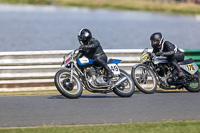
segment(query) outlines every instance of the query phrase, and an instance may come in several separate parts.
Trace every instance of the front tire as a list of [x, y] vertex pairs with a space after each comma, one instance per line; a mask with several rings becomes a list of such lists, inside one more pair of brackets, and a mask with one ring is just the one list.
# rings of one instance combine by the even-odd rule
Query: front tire
[[198, 70], [194, 75], [197, 77], [192, 81], [190, 82], [188, 86], [185, 87], [187, 91], [188, 90], [190, 92], [199, 92], [200, 90], [200, 73]]
[[128, 78], [127, 79], [119, 85], [113, 89], [113, 92], [117, 95], [121, 97], [131, 97], [133, 94], [135, 90], [135, 86], [132, 80], [131, 79], [130, 75], [126, 72], [125, 71], [120, 69], [120, 73], [119, 78], [120, 79], [124, 77]]
[[147, 68], [147, 66], [143, 64], [140, 64], [135, 67], [132, 67], [131, 76], [137, 88], [142, 92], [146, 94], [152, 94], [156, 91], [157, 87], [157, 80], [153, 70], [151, 68]]
[[78, 76], [75, 74], [72, 75], [72, 80], [74, 80], [69, 82], [70, 76], [71, 76], [71, 72], [67, 70], [59, 70], [56, 74], [54, 78], [54, 82], [57, 89], [62, 95], [68, 98], [72, 99], [79, 98], [81, 96], [83, 89], [83, 88]]

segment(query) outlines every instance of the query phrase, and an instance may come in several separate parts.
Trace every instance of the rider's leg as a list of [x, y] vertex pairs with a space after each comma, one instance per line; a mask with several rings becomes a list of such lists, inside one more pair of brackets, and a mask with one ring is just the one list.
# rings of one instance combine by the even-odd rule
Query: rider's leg
[[101, 55], [99, 55], [95, 56], [94, 61], [95, 63], [101, 66], [106, 70], [107, 74], [107, 78], [110, 79], [114, 76], [113, 72], [111, 70], [107, 65], [107, 56], [103, 54]]
[[184, 74], [182, 70], [178, 64], [178, 62], [174, 60], [173, 62], [172, 60], [172, 65], [175, 67], [178, 72], [178, 76], [180, 77], [184, 77]]
[[178, 72], [178, 76], [180, 77], [184, 77], [185, 75], [180, 67], [178, 63], [179, 62], [184, 60], [184, 55], [182, 54], [175, 54], [173, 58], [172, 56], [172, 61], [171, 61], [173, 66], [175, 67]]

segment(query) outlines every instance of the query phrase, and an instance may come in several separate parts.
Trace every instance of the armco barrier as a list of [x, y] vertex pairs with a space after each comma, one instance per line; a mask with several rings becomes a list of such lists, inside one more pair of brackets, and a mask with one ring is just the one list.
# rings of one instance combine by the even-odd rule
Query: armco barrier
[[[53, 89], [56, 89], [54, 85], [53, 80], [55, 73], [60, 69], [65, 69], [59, 65], [63, 62], [63, 56], [70, 52], [72, 50], [57, 50], [55, 51], [35, 51], [13, 52], [0, 52], [0, 91], [19, 90], [27, 90], [32, 89], [30, 90], [37, 89], [44, 89], [49, 87]], [[129, 73], [129, 75], [131, 71], [131, 67], [135, 64], [139, 62], [141, 51], [142, 53], [143, 49], [106, 49], [105, 51], [109, 58], [112, 58], [124, 60], [119, 64], [119, 67], [123, 69]], [[183, 50], [186, 56], [185, 58], [187, 59], [192, 57], [200, 68], [200, 49], [195, 50], [188, 49], [184, 50]]]
[[[46, 88], [51, 86], [51, 87], [55, 89], [53, 81], [54, 76], [56, 72], [60, 69], [64, 69], [61, 65], [61, 64], [63, 60], [63, 56], [70, 52], [72, 50], [59, 50], [55, 51], [35, 51], [13, 52], [0, 52], [0, 91], [15, 90], [22, 90], [24, 87], [26, 91], [29, 88]], [[109, 58], [114, 58], [124, 60], [119, 65], [119, 67], [125, 70], [129, 73], [131, 72], [131, 68], [134, 64], [139, 62], [139, 57], [142, 51], [142, 49], [110, 49], [106, 50], [105, 51]]]
[[198, 66], [199, 68], [199, 72], [200, 70], [200, 49], [184, 49], [185, 59], [187, 59], [192, 58]]

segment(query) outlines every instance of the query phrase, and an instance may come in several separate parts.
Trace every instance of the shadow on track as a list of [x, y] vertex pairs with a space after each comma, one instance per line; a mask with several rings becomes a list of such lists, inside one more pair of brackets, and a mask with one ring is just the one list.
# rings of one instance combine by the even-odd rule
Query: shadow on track
[[[100, 95], [96, 94], [84, 94], [79, 98], [77, 99], [88, 98], [95, 98], [93, 99], [98, 98], [96, 99], [103, 98], [123, 98], [118, 96], [117, 96], [113, 94], [114, 95], [110, 94], [104, 94], [106, 95], [98, 94]], [[47, 98], [50, 99], [69, 99], [61, 95], [54, 95]]]
[[156, 93], [191, 93], [187, 91], [186, 91], [182, 90], [184, 91], [174, 90], [166, 90], [168, 91], [164, 90], [157, 90]]

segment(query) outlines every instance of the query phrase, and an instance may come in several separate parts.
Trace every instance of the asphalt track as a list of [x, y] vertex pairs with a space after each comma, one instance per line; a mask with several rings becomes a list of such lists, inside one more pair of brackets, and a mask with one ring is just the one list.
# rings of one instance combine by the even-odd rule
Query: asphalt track
[[152, 94], [135, 93], [132, 97], [128, 98], [123, 98], [119, 97], [114, 94], [86, 94], [82, 95], [79, 99], [68, 99], [60, 95], [26, 96], [4, 96], [0, 97], [0, 127], [24, 127], [31, 126], [54, 125], [69, 125], [90, 124], [125, 123], [136, 122], [159, 121], [184, 120], [200, 120], [200, 93], [191, 93], [183, 91], [172, 91], [170, 92], [159, 92]]

